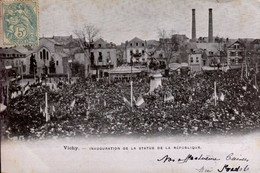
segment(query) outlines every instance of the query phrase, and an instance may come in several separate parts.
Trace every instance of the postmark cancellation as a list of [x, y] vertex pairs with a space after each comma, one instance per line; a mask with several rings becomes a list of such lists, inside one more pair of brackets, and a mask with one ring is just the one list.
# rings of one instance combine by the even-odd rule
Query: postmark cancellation
[[0, 1], [1, 3], [1, 17], [1, 33], [2, 43], [0, 43], [4, 46], [11, 46], [32, 45], [37, 45], [38, 43], [39, 38], [38, 33], [39, 29], [38, 14], [38, 1], [36, 0], [2, 0], [4, 1]]

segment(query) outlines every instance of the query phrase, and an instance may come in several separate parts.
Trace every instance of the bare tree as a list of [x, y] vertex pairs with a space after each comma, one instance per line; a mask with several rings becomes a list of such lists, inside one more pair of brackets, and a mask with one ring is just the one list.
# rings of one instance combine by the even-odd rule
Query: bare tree
[[[91, 59], [91, 50], [94, 49], [94, 39], [99, 35], [100, 31], [95, 25], [91, 24], [85, 24], [82, 29], [76, 30], [75, 29], [74, 33], [77, 37], [77, 39], [76, 39], [80, 47], [83, 52], [85, 57], [86, 57], [85, 62], [85, 72], [87, 68], [90, 69], [88, 68], [90, 67], [86, 67], [87, 63], [87, 61], [94, 64]], [[86, 73], [85, 76], [86, 78]]]
[[173, 35], [174, 31], [172, 31], [169, 33], [164, 29], [158, 29], [158, 35], [160, 39], [160, 47], [163, 51], [166, 62], [166, 71], [169, 71], [169, 65], [171, 61], [174, 56], [174, 55], [178, 50], [180, 45], [180, 41], [179, 41], [178, 37], [172, 37], [172, 33]]

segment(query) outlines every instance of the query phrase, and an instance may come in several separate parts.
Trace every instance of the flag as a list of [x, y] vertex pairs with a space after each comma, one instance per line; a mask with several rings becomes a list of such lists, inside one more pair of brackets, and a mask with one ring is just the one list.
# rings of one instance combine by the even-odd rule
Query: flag
[[40, 113], [44, 112], [43, 111], [41, 105], [40, 108]]
[[214, 82], [214, 97], [213, 95], [215, 105], [216, 107], [216, 102], [218, 98], [217, 93], [217, 88], [216, 90], [217, 85], [216, 87], [216, 82]]
[[221, 92], [219, 99], [222, 101], [224, 101], [225, 97], [223, 93]]
[[144, 107], [145, 106], [145, 102], [142, 96], [141, 96], [137, 99], [136, 104], [136, 106], [140, 108]]
[[123, 102], [124, 100], [125, 104], [131, 107], [131, 103], [124, 97], [123, 98]]
[[246, 72], [246, 78], [248, 78], [248, 67], [246, 63], [246, 70], [245, 68]]
[[45, 92], [45, 106], [44, 115], [46, 119], [46, 121], [47, 123], [50, 119], [50, 115], [48, 113], [48, 103], [47, 92]]
[[72, 109], [75, 105], [75, 99], [71, 102], [70, 107], [72, 107]]
[[255, 77], [255, 85], [252, 86], [257, 90], [258, 93], [259, 89], [259, 85], [258, 87], [257, 81], [256, 74]]
[[169, 95], [168, 93], [165, 97], [165, 100], [164, 101], [166, 102], [174, 100], [174, 98], [170, 92]]
[[137, 101], [133, 95], [133, 102], [136, 103]]

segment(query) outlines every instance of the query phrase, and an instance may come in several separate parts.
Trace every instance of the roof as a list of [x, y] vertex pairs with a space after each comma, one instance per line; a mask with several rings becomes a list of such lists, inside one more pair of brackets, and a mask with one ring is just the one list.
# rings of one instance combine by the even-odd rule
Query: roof
[[101, 38], [97, 39], [99, 40], [94, 41], [95, 44], [100, 43], [104, 43], [106, 44], [109, 43]]
[[260, 39], [256, 39], [252, 41], [251, 44], [260, 44]]
[[134, 37], [133, 39], [128, 42], [143, 42], [145, 41], [137, 37]]
[[60, 36], [46, 37], [42, 37], [39, 39], [46, 39], [54, 43], [55, 44], [60, 45], [64, 45], [68, 44], [73, 41], [73, 39], [72, 35], [68, 36]]
[[206, 49], [207, 51], [216, 52], [218, 51], [220, 47], [219, 43], [196, 43], [197, 49], [204, 49], [202, 50]]
[[229, 48], [235, 44], [236, 43], [237, 43], [243, 46], [244, 48], [244, 44], [242, 43], [238, 40], [236, 40], [236, 41], [232, 43], [227, 46]]
[[0, 48], [0, 54], [22, 54], [22, 53], [18, 51], [13, 48]]
[[119, 66], [109, 71], [109, 73], [114, 74], [124, 74], [137, 73], [141, 73], [141, 70], [138, 69], [134, 67], [133, 66], [131, 71], [131, 66]]
[[64, 43], [62, 44], [67, 43], [71, 41], [72, 41], [73, 37], [72, 39], [72, 35], [68, 36], [53, 36], [53, 38], [56, 42], [60, 43]]

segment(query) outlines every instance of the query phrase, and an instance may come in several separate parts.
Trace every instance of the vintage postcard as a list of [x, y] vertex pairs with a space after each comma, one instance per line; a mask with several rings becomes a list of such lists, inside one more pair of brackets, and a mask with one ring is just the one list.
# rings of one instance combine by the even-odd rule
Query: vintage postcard
[[130, 173], [134, 172], [147, 173], [221, 173], [233, 172], [260, 173], [260, 58], [260, 0], [72, 0], [0, 0], [0, 127], [1, 131], [0, 173], [25, 173], [29, 172], [42, 173], [113, 173], [118, 172]]

